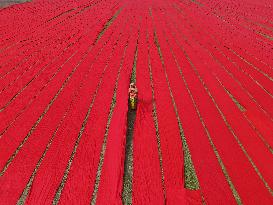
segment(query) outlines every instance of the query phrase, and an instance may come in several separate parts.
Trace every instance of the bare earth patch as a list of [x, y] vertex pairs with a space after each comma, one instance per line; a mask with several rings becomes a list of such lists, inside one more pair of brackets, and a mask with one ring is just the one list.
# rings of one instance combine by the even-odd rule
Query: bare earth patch
[[25, 3], [23, 2], [28, 2], [31, 0], [0, 0], [0, 8], [9, 6], [14, 4]]

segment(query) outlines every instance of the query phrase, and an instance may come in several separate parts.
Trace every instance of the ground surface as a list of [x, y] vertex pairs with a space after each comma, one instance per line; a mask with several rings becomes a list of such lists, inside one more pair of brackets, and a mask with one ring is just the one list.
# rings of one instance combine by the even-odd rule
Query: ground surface
[[2, 7], [6, 7], [10, 5], [17, 4], [25, 2], [28, 2], [30, 0], [0, 0], [0, 9]]
[[[215, 204], [259, 204], [268, 205], [273, 203], [273, 70], [273, 29], [272, 0], [245, 0], [241, 1], [227, 0], [135, 0], [90, 0], [36, 0], [27, 3], [14, 5], [0, 10], [0, 197], [0, 204], [120, 204]], [[130, 81], [136, 82], [139, 92], [137, 112], [127, 111], [128, 88]]]

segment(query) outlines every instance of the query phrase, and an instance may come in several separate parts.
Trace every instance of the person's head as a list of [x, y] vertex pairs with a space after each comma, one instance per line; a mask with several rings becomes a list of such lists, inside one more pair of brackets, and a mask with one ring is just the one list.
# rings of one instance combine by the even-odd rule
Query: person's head
[[135, 83], [130, 83], [130, 88], [136, 88], [136, 87]]

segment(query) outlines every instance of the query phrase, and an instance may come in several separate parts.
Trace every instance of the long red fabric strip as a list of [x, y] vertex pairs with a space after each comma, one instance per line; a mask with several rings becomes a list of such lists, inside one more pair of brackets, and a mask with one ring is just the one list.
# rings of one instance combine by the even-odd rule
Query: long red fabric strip
[[[16, 187], [12, 190], [8, 190], [7, 194], [11, 194], [16, 200], [15, 190], [20, 195], [28, 179], [33, 171], [47, 144], [52, 135], [56, 135], [52, 147], [54, 147], [54, 143], [59, 141], [58, 145], [63, 140], [62, 137], [69, 137], [63, 132], [69, 132], [73, 136], [71, 129], [76, 133], [81, 127], [76, 123], [74, 128], [67, 129], [66, 126], [77, 119], [80, 120], [84, 117], [84, 113], [80, 110], [87, 110], [87, 104], [91, 99], [81, 100], [84, 96], [88, 98], [91, 95], [88, 93], [94, 93], [96, 84], [91, 84], [87, 82], [98, 82], [102, 70], [97, 70], [96, 75], [90, 75], [90, 73], [95, 73], [96, 69], [95, 65], [92, 65], [92, 59], [95, 60], [96, 50], [99, 51], [101, 46], [104, 44], [104, 40], [107, 40], [107, 35], [102, 39], [102, 44], [92, 51], [95, 53], [90, 57], [88, 61], [84, 62], [79, 69], [87, 69], [83, 73], [77, 72], [73, 82], [69, 83], [63, 94], [62, 93], [56, 102], [45, 118], [28, 140], [14, 160], [11, 167], [8, 170], [12, 175], [5, 174], [1, 179], [7, 182], [15, 179], [13, 173], [19, 173], [19, 169], [24, 176], [23, 178], [18, 175], [18, 179], [23, 180], [22, 183], [17, 183], [21, 186]], [[29, 165], [22, 169], [20, 165], [21, 164], [20, 160], [26, 156], [30, 156], [26, 158], [30, 161], [25, 163]], [[55, 131], [54, 128], [58, 124], [64, 114], [68, 116], [59, 128]], [[79, 106], [79, 110], [73, 111], [77, 104]], [[68, 114], [64, 112], [66, 107], [69, 108]], [[56, 114], [56, 107], [59, 111]], [[108, 35], [112, 34], [110, 30]], [[107, 50], [110, 52], [111, 47]], [[61, 111], [58, 107], [62, 107]], [[69, 124], [68, 120], [72, 120]], [[53, 126], [45, 126], [50, 124]], [[54, 154], [57, 152], [52, 150]], [[29, 172], [29, 176], [25, 174]], [[73, 143], [72, 138], [70, 143]], [[64, 157], [64, 154], [59, 157]], [[42, 167], [39, 170], [43, 171]], [[80, 102], [84, 104], [79, 105]], [[76, 118], [72, 117], [78, 115]], [[51, 160], [55, 158], [48, 158]], [[16, 165], [18, 160], [18, 166]], [[45, 180], [40, 186], [44, 183], [45, 183]], [[80, 116], [79, 112], [82, 113]], [[46, 161], [47, 158], [43, 159]], [[38, 144], [41, 146], [36, 146]], [[57, 131], [57, 133], [53, 132]], [[63, 146], [64, 150], [65, 146]]]
[[[140, 27], [140, 34], [138, 56], [136, 71], [137, 86], [139, 94], [138, 99], [138, 106], [135, 123], [133, 139], [133, 174], [132, 185], [133, 189], [132, 194], [132, 203], [136, 205], [141, 204], [164, 204], [165, 196], [164, 198], [164, 193], [158, 148], [156, 133], [153, 116], [153, 101], [149, 70], [148, 53], [148, 46], [146, 41], [147, 23], [143, 23]], [[146, 16], [148, 19], [148, 11], [146, 11], [142, 19], [146, 22]]]
[[[0, 8], [0, 204], [122, 204], [125, 200], [135, 204], [263, 204], [273, 204], [273, 157], [273, 62], [272, 53], [273, 27], [272, 0], [244, 0], [239, 2], [231, 0], [133, 0], [72, 0], [64, 1], [36, 0]], [[138, 90], [138, 100], [132, 145], [132, 190], [126, 190], [128, 199], [124, 200], [122, 195], [124, 168], [127, 121], [128, 88], [131, 76], [135, 76]], [[195, 190], [189, 190], [186, 178], [190, 160], [196, 173]], [[186, 142], [189, 150], [183, 149]]]
[[127, 102], [128, 98], [128, 94], [129, 80], [133, 63], [134, 53], [137, 36], [137, 28], [132, 26], [136, 23], [136, 19], [132, 19], [127, 23], [132, 27], [129, 29], [131, 34], [128, 39], [125, 52], [124, 50], [124, 58], [122, 61], [122, 67], [120, 73], [120, 78], [118, 81], [118, 85], [116, 97], [117, 101], [114, 110], [113, 117], [112, 117], [107, 141], [107, 145], [104, 160], [101, 176], [101, 178], [98, 190], [97, 204], [122, 204], [122, 187], [124, 171], [125, 148], [126, 138], [126, 131], [127, 125], [126, 114], [128, 110]]

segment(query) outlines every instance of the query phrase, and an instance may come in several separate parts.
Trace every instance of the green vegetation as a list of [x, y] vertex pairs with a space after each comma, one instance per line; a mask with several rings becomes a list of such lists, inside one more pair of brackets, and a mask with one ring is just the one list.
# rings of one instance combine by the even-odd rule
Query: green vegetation
[[[136, 111], [131, 109], [130, 110], [128, 106], [127, 121], [127, 127], [126, 140], [125, 157], [124, 168], [123, 187], [123, 191], [122, 196], [123, 200], [123, 204], [130, 205], [132, 204], [132, 186], [133, 166], [133, 138], [134, 126], [136, 115]], [[132, 83], [136, 83], [136, 69], [138, 54], [138, 39], [136, 45], [134, 58], [131, 76], [130, 81]], [[139, 40], [139, 36], [138, 34], [138, 38]]]

